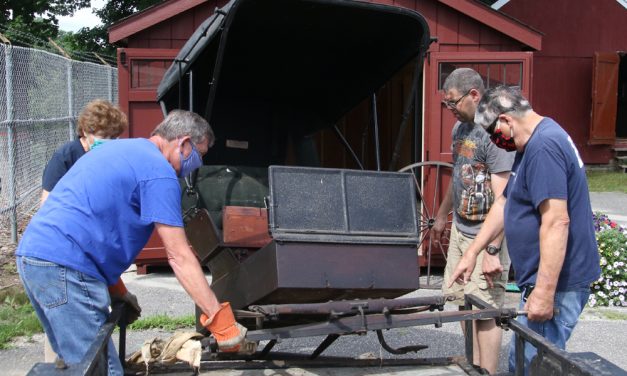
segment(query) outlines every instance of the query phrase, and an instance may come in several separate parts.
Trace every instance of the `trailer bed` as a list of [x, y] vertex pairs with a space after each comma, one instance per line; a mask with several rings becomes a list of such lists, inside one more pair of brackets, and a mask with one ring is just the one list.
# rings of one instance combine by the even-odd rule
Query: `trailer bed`
[[[210, 375], [221, 376], [269, 375], [296, 376], [315, 376], [338, 375], [348, 376], [359, 375], [381, 376], [385, 375], [406, 376], [434, 376], [481, 375], [478, 371], [467, 364], [463, 358], [396, 359], [363, 359], [331, 358], [325, 357], [314, 361], [304, 360], [233, 361], [235, 362], [217, 361], [202, 362], [200, 370], [200, 374], [210, 371]], [[151, 370], [151, 374], [166, 374], [172, 376], [190, 375], [190, 368], [183, 365], [172, 367]]]

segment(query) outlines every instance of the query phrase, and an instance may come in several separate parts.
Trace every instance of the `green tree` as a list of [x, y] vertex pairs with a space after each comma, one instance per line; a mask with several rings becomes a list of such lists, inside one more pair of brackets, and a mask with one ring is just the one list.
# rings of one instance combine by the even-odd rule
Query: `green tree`
[[103, 8], [94, 10], [94, 13], [101, 19], [102, 25], [97, 26], [90, 28], [83, 28], [71, 36], [71, 41], [69, 41], [74, 48], [82, 51], [103, 53], [107, 55], [115, 55], [115, 47], [108, 43], [108, 34], [107, 29], [116, 22], [135, 13], [143, 10], [151, 6], [161, 2], [164, 0], [109, 0]]
[[71, 15], [77, 10], [91, 6], [91, 0], [0, 0], [0, 23], [3, 27], [3, 33], [6, 33], [10, 40], [22, 40], [17, 33], [21, 32], [30, 34], [37, 38], [45, 40], [49, 37], [55, 39], [58, 35], [58, 17]]
[[118, 21], [135, 13], [165, 0], [110, 0], [101, 8], [93, 11], [101, 20], [101, 25], [83, 28], [76, 32], [65, 32], [58, 29], [58, 17], [71, 15], [79, 9], [91, 7], [91, 0], [0, 0], [0, 31], [8, 37], [14, 44], [30, 46], [56, 51], [47, 41], [51, 38], [75, 59], [94, 58], [92, 52], [95, 52], [109, 60], [115, 56], [115, 47], [108, 43], [108, 28]]

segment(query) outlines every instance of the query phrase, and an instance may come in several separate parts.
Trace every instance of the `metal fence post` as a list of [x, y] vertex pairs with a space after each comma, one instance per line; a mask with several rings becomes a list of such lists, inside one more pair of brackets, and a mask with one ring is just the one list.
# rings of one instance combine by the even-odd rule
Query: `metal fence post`
[[74, 109], [73, 108], [73, 95], [72, 64], [72, 60], [68, 59], [67, 74], [68, 101], [68, 114], [69, 118], [68, 122], [69, 130], [69, 140], [74, 140], [76, 133], [73, 124]]
[[17, 244], [17, 212], [16, 189], [16, 165], [15, 130], [14, 116], [13, 95], [13, 78], [12, 45], [5, 45], [5, 60], [6, 104], [7, 136], [8, 163], [9, 167], [9, 180], [8, 184], [9, 192], [9, 200], [11, 232], [11, 241]]
[[113, 68], [109, 69], [108, 67], [103, 67], [104, 69], [108, 69], [108, 98], [109, 102], [114, 103], [115, 103], [113, 99], [113, 75], [114, 71]]
[[[117, 102], [117, 69], [109, 67], [96, 67], [91, 63], [77, 62], [57, 56], [45, 51], [0, 44], [0, 63], [5, 72], [0, 72], [0, 99], [0, 146], [2, 157], [1, 177], [2, 181], [0, 204], [0, 219], [11, 232], [11, 240], [14, 244], [18, 241], [20, 224], [40, 204], [37, 191], [41, 189], [41, 174], [45, 165], [53, 150], [66, 141], [76, 139], [77, 112], [84, 101], [108, 97], [112, 103]], [[65, 110], [62, 104], [63, 99], [69, 101]], [[67, 92], [64, 99], [62, 92], [65, 86]], [[50, 72], [43, 68], [50, 64]], [[92, 75], [83, 74], [84, 70]]]

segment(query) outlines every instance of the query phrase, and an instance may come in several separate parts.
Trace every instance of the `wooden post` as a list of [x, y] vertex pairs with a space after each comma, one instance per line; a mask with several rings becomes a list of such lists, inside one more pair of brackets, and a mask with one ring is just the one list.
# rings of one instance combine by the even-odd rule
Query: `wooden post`
[[69, 59], [71, 59], [71, 56], [56, 43], [51, 39], [53, 38], [48, 37], [48, 41], [56, 48], [60, 51], [63, 56]]
[[101, 57], [95, 52], [92, 52], [94, 56], [96, 56], [104, 65], [109, 66], [111, 65], [109, 64]]
[[6, 44], [11, 45], [11, 43], [9, 39], [4, 35], [1, 32], [0, 35], [0, 41], [1, 41]]

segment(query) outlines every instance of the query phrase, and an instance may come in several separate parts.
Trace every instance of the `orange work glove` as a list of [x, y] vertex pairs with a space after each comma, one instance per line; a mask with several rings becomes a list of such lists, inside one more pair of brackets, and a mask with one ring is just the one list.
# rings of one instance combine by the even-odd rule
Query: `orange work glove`
[[218, 344], [218, 348], [224, 352], [238, 352], [243, 349], [247, 329], [235, 321], [234, 315], [229, 302], [221, 303], [221, 308], [214, 316], [210, 318], [204, 313], [200, 315], [200, 323], [212, 333]]
[[121, 278], [115, 284], [108, 287], [108, 289], [111, 299], [112, 303], [119, 301], [123, 301], [126, 305], [127, 324], [130, 324], [136, 321], [141, 315], [141, 307], [140, 307], [136, 296], [128, 291]]

